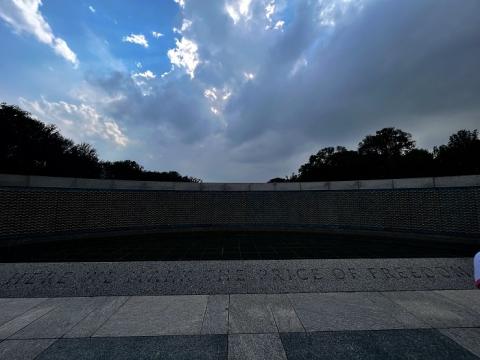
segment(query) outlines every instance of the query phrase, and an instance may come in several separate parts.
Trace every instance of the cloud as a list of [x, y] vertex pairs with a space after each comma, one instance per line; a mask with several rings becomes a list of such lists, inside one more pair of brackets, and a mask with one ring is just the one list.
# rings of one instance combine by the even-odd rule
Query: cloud
[[275, 14], [281, 11], [278, 11], [286, 6], [283, 4], [279, 4], [282, 6], [278, 6], [277, 1], [275, 0], [270, 0], [270, 1], [266, 3], [266, 5], [264, 9], [265, 13], [265, 19], [266, 17], [268, 23], [265, 27], [266, 30], [271, 29], [278, 30], [282, 30], [283, 27], [285, 23], [285, 21], [281, 19], [275, 19], [277, 14]]
[[159, 32], [153, 31], [152, 30], [152, 35], [153, 37], [158, 39], [159, 38], [165, 35]]
[[265, 7], [265, 16], [270, 23], [272, 20], [272, 19], [273, 14], [274, 16], [276, 4], [275, 6], [275, 0], [268, 2]]
[[245, 80], [249, 81], [254, 79], [255, 78], [255, 74], [250, 72], [244, 72], [244, 74]]
[[204, 92], [204, 95], [206, 98], [214, 101], [217, 100], [216, 89], [214, 88], [210, 89], [206, 89]]
[[133, 77], [142, 78], [147, 80], [151, 79], [155, 79], [156, 77], [156, 76], [152, 71], [148, 70], [142, 73], [137, 73], [133, 74]]
[[53, 41], [53, 46], [55, 53], [56, 53], [72, 63], [76, 66], [78, 65], [78, 62], [76, 54], [69, 48], [67, 44], [63, 39], [59, 38], [55, 38]]
[[480, 56], [480, 23], [476, 19], [480, 6], [478, 0], [464, 0], [460, 6], [448, 0], [399, 1], [361, 0], [330, 0], [297, 2], [262, 0], [247, 2], [229, 0], [225, 2], [187, 2], [182, 5], [178, 39], [167, 54], [173, 68], [160, 76], [143, 68], [132, 73], [120, 67], [108, 74], [94, 74], [88, 77], [89, 97], [82, 99], [105, 117], [128, 127], [130, 138], [141, 139], [142, 145], [128, 154], [149, 168], [176, 170], [212, 181], [263, 181], [295, 171], [313, 153], [325, 146], [340, 145], [355, 147], [364, 136], [386, 126], [396, 126], [413, 133], [419, 145], [428, 147], [447, 141], [448, 135], [461, 128], [478, 128], [480, 81], [480, 73], [477, 69]]
[[335, 1], [329, 1], [321, 2], [319, 12], [318, 19], [321, 25], [326, 26], [335, 26], [337, 19], [341, 19], [345, 14], [353, 9], [359, 9], [363, 8], [363, 5], [369, 1], [362, 0], [337, 0]]
[[198, 46], [195, 42], [184, 37], [183, 36], [180, 40], [176, 39], [176, 48], [168, 50], [167, 55], [172, 65], [173, 65], [179, 68], [183, 68], [190, 76], [192, 80], [195, 76], [195, 70], [200, 62], [198, 52]]
[[274, 29], [279, 30], [283, 29], [283, 27], [285, 23], [285, 21], [281, 20], [279, 20], [275, 23], [274, 28]]
[[50, 26], [41, 13], [39, 8], [42, 4], [42, 0], [5, 0], [0, 2], [0, 17], [18, 33], [28, 33], [34, 35], [40, 42], [48, 45], [58, 54], [77, 67], [79, 63], [77, 56], [69, 47], [67, 43], [61, 38], [55, 36]]
[[94, 13], [96, 12], [96, 10], [93, 6], [89, 5], [89, 7], [88, 7], [91, 12]]
[[301, 56], [293, 65], [289, 74], [289, 77], [292, 77], [296, 75], [300, 70], [308, 65], [308, 62], [305, 57]]
[[[232, 20], [235, 25], [241, 20], [248, 21], [252, 17], [250, 7], [252, 0], [234, 0], [226, 3], [225, 10]], [[266, 14], [273, 13], [273, 9], [268, 9]], [[266, 9], [269, 8], [267, 4]]]
[[184, 8], [185, 6], [185, 0], [174, 0], [174, 2], [178, 4], [181, 8]]
[[106, 141], [121, 147], [125, 147], [129, 143], [129, 139], [123, 132], [119, 126], [113, 119], [103, 116], [93, 107], [83, 103], [77, 104], [69, 103], [64, 101], [54, 102], [50, 102], [43, 98], [39, 101], [30, 101], [20, 97], [21, 106], [28, 110], [35, 116], [48, 123], [54, 123], [61, 130], [62, 134], [78, 142], [91, 142]]
[[122, 40], [123, 42], [127, 42], [139, 45], [144, 47], [147, 48], [149, 47], [148, 41], [147, 40], [143, 34], [132, 34], [134, 33], [131, 34], [123, 37]]
[[179, 30], [177, 27], [175, 27], [172, 29], [174, 33], [182, 34], [184, 32], [190, 28], [193, 22], [187, 19], [183, 19], [182, 22], [182, 24]]
[[146, 71], [142, 73], [140, 72], [132, 74], [131, 78], [132, 78], [135, 84], [141, 89], [144, 96], [152, 95], [151, 94], [153, 89], [151, 85], [150, 86], [149, 81], [154, 79], [156, 78], [156, 74], [149, 70]]

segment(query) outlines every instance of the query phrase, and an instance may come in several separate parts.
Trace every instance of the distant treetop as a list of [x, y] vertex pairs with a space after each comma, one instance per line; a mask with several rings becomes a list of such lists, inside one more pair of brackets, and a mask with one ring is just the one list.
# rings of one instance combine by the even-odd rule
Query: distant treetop
[[309, 158], [308, 162], [300, 166], [297, 174], [293, 174], [289, 177], [272, 179], [268, 182], [305, 181], [331, 181], [346, 180], [441, 176], [480, 174], [480, 142], [477, 130], [461, 130], [450, 136], [448, 144], [434, 147], [433, 152], [423, 149], [417, 149], [411, 135], [399, 129], [390, 127], [379, 130], [373, 135], [367, 135], [359, 144], [357, 150], [349, 150], [340, 146], [323, 148]]
[[[298, 173], [288, 177], [272, 179], [268, 182], [317, 181], [324, 181], [438, 176], [480, 174], [480, 138], [477, 130], [461, 130], [450, 136], [448, 143], [434, 148], [432, 153], [425, 149], [417, 149], [411, 134], [391, 126], [378, 131], [373, 135], [367, 135], [359, 144], [357, 150], [349, 150], [343, 146], [321, 148], [316, 154], [311, 155], [308, 162], [300, 166]], [[202, 182], [199, 179], [182, 175], [175, 171], [162, 172], [147, 171], [137, 162], [129, 160], [111, 162], [100, 160], [96, 150], [90, 144], [84, 143], [76, 144], [71, 140], [63, 137], [54, 125], [47, 125], [40, 121], [32, 118], [31, 114], [14, 105], [0, 104], [0, 173], [133, 180], [185, 182]]]
[[32, 118], [31, 114], [14, 105], [9, 105], [0, 102], [0, 173], [91, 178], [185, 182], [201, 182], [200, 179], [184, 176], [174, 171], [165, 172], [145, 171], [143, 167], [134, 161], [128, 160], [111, 162], [99, 160], [97, 152], [91, 145], [86, 143], [76, 144], [71, 140], [63, 137], [54, 125], [47, 125], [40, 121]]

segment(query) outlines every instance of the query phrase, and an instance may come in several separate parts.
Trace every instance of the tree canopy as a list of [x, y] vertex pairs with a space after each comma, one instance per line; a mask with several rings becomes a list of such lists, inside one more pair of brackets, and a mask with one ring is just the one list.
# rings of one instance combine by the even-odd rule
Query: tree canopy
[[113, 162], [100, 160], [96, 150], [91, 145], [86, 143], [76, 144], [71, 140], [62, 136], [54, 125], [47, 125], [33, 117], [27, 112], [17, 106], [0, 103], [0, 169], [1, 173], [95, 178], [134, 180], [169, 181], [184, 182], [200, 182], [199, 179], [181, 175], [174, 171], [165, 172], [147, 171], [139, 164], [131, 160], [117, 161]]
[[[433, 151], [417, 148], [411, 134], [390, 126], [364, 137], [356, 150], [350, 150], [342, 146], [321, 148], [316, 154], [311, 155], [307, 163], [300, 166], [298, 172], [284, 178], [274, 178], [268, 182], [310, 181], [323, 181], [438, 176], [480, 174], [480, 138], [477, 130], [461, 130], [450, 136], [447, 144], [434, 147]], [[17, 106], [0, 103], [0, 173], [115, 179], [157, 181], [202, 182], [199, 179], [182, 175], [175, 171], [162, 172], [145, 170], [141, 165], [132, 160], [114, 161], [103, 161], [99, 159], [96, 149], [87, 143], [76, 144], [71, 140], [62, 136], [54, 125], [48, 125], [34, 118], [30, 114]]]
[[300, 166], [298, 173], [288, 177], [271, 179], [270, 182], [300, 181], [326, 181], [364, 179], [399, 178], [411, 177], [442, 176], [480, 174], [480, 141], [477, 130], [461, 130], [450, 136], [448, 144], [434, 147], [433, 152], [423, 149], [416, 148], [412, 135], [399, 129], [390, 127], [379, 130], [373, 135], [367, 135], [359, 144], [357, 150], [349, 150], [341, 146], [323, 148], [309, 158], [308, 162]]

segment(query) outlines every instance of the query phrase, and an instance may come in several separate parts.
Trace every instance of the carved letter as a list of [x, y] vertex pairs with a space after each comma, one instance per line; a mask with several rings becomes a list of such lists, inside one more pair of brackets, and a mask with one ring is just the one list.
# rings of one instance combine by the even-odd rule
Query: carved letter
[[273, 280], [277, 280], [277, 276], [278, 278], [278, 280], [283, 281], [285, 280], [281, 277], [280, 270], [281, 269], [277, 269], [275, 268], [273, 269], [272, 270], [272, 274], [273, 272], [274, 276]]
[[348, 268], [348, 270], [352, 278], [352, 279], [356, 279], [356, 276], [359, 274], [357, 273], [355, 268]]
[[345, 273], [342, 269], [336, 268], [331, 271], [336, 279], [341, 279], [341, 280], [345, 279]]
[[296, 274], [297, 272], [297, 277], [301, 280], [306, 281], [304, 280], [308, 280], [308, 275], [304, 274], [303, 275], [302, 277], [302, 273], [305, 273], [306, 271], [307, 270], [303, 268], [299, 268], [298, 270], [297, 268]]
[[313, 275], [314, 280], [321, 280], [323, 279], [323, 275], [321, 275], [320, 270], [322, 269], [317, 268], [313, 268], [311, 271]]

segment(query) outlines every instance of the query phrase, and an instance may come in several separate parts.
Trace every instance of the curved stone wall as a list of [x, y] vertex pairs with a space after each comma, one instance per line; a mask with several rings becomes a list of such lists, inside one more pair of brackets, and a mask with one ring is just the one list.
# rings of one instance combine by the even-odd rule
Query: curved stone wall
[[268, 226], [378, 230], [435, 234], [450, 234], [472, 236], [480, 236], [480, 176], [448, 178], [439, 178], [320, 183], [287, 184], [182, 184], [132, 182], [0, 175], [0, 237], [10, 237], [64, 233], [95, 232], [129, 229], [208, 227], [249, 227]]

